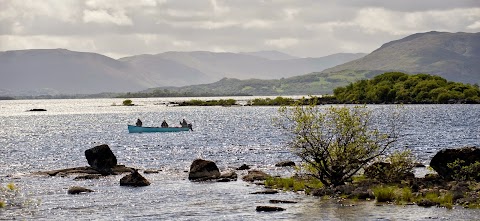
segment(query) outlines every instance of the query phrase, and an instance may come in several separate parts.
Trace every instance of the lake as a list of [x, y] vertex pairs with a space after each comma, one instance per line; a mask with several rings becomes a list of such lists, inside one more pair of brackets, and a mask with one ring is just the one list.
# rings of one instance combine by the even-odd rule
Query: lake
[[[245, 163], [274, 175], [286, 175], [294, 173], [293, 169], [275, 168], [275, 163], [285, 160], [299, 161], [287, 147], [289, 139], [286, 133], [273, 125], [271, 119], [277, 115], [278, 107], [255, 107], [243, 106], [221, 107], [168, 107], [163, 103], [190, 98], [143, 98], [132, 99], [135, 106], [120, 106], [123, 99], [33, 100], [0, 101], [0, 184], [15, 183], [19, 188], [23, 198], [41, 202], [24, 208], [0, 209], [0, 220], [19, 219], [52, 220], [467, 220], [480, 219], [479, 210], [434, 208], [423, 208], [416, 206], [376, 206], [374, 202], [340, 202], [287, 192], [274, 195], [255, 195], [250, 193], [263, 190], [263, 187], [241, 181], [222, 183], [201, 182], [196, 184], [187, 180], [191, 161], [200, 158], [215, 161], [221, 171], [235, 168]], [[442, 148], [480, 145], [480, 105], [405, 105], [400, 108], [394, 105], [369, 105], [378, 124], [385, 126], [392, 112], [399, 109], [403, 117], [398, 121], [401, 126], [397, 148], [410, 148], [421, 163], [428, 164], [433, 155]], [[100, 144], [108, 144], [116, 156], [119, 164], [137, 168], [161, 170], [158, 174], [143, 174], [152, 184], [146, 187], [134, 188], [119, 186], [119, 180], [123, 175], [104, 177], [97, 180], [75, 180], [71, 177], [47, 177], [30, 175], [33, 172], [88, 165], [84, 155], [85, 150]], [[172, 126], [184, 119], [193, 124], [193, 131], [173, 133], [129, 134], [126, 124], [134, 124], [137, 118], [142, 119], [144, 126], [159, 126], [164, 119]], [[269, 199], [292, 200], [299, 203], [279, 205], [286, 211], [270, 213], [255, 212], [256, 205], [269, 205]], [[96, 191], [88, 194], [68, 195], [67, 191], [70, 186], [83, 186]], [[46, 112], [27, 112], [34, 108], [44, 108]], [[238, 171], [240, 177], [246, 171]]]

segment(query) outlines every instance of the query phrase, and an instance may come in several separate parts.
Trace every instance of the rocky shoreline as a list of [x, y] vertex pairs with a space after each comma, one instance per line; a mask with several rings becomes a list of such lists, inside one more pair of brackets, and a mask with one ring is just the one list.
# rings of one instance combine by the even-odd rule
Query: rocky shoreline
[[[202, 159], [197, 159], [193, 161], [188, 172], [188, 179], [192, 182], [224, 182], [237, 181], [239, 176], [235, 170], [239, 171], [244, 170], [241, 180], [254, 184], [265, 186], [265, 191], [258, 191], [250, 194], [274, 194], [284, 191], [291, 191], [323, 198], [334, 198], [340, 200], [374, 200], [378, 203], [409, 205], [416, 205], [424, 207], [437, 206], [451, 208], [456, 205], [468, 208], [480, 208], [480, 184], [477, 180], [479, 176], [469, 179], [459, 180], [455, 175], [460, 173], [450, 166], [461, 158], [462, 165], [470, 165], [480, 162], [480, 149], [473, 147], [463, 147], [465, 148], [446, 149], [439, 152], [432, 159], [431, 163], [432, 173], [422, 177], [416, 177], [411, 174], [399, 176], [405, 178], [394, 182], [382, 180], [382, 175], [371, 176], [359, 175], [350, 182], [335, 187], [315, 186], [308, 183], [309, 177], [297, 174], [290, 178], [275, 177], [244, 164], [234, 170], [220, 171], [215, 162]], [[98, 179], [104, 176], [119, 175], [126, 174], [118, 181], [121, 186], [141, 187], [151, 185], [149, 181], [139, 173], [138, 169], [118, 164], [115, 156], [108, 146], [104, 144], [84, 151], [89, 166], [35, 172], [34, 175], [70, 177], [75, 176], [72, 180]], [[73, 186], [68, 189], [68, 194], [74, 194], [91, 193], [95, 191], [88, 188], [77, 186]], [[282, 211], [286, 209], [280, 207], [268, 205], [256, 207], [256, 211]], [[291, 161], [277, 162], [276, 167], [291, 167], [296, 165]], [[280, 200], [272, 200], [269, 204], [297, 203], [292, 201], [284, 202]], [[290, 179], [291, 184], [276, 184], [275, 180], [284, 182], [281, 179]], [[144, 170], [143, 174], [158, 173], [158, 170]], [[296, 182], [305, 182], [301, 188], [294, 188]]]

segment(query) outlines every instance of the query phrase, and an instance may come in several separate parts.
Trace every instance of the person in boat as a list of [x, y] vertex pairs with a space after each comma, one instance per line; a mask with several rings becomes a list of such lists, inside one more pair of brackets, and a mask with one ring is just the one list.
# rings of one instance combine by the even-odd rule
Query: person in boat
[[181, 128], [182, 127], [188, 127], [188, 124], [184, 118], [181, 123], [180, 121]]
[[161, 125], [162, 128], [164, 128], [168, 127], [168, 123], [164, 120]]
[[137, 119], [136, 124], [137, 127], [142, 127], [142, 123], [143, 124], [141, 120], [139, 119]]

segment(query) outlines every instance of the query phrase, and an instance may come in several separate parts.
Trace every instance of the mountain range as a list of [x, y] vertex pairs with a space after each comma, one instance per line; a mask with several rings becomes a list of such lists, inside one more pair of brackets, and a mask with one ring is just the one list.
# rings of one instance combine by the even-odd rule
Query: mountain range
[[267, 51], [243, 53], [219, 53], [202, 51], [188, 52], [168, 52], [152, 55], [139, 55], [117, 59], [94, 53], [72, 51], [64, 49], [34, 49], [30, 50], [23, 50], [0, 52], [0, 96], [13, 96], [73, 94], [90, 94], [106, 92], [134, 92], [150, 88], [192, 85], [211, 83], [226, 77], [240, 79], [256, 78], [261, 79], [272, 79], [295, 76], [321, 70], [359, 58], [366, 54], [336, 54], [319, 58], [299, 58], [275, 51]]
[[0, 52], [0, 96], [34, 94], [89, 94], [105, 92], [134, 92], [141, 91], [146, 93], [158, 90], [170, 90], [178, 93], [199, 94], [232, 94], [273, 95], [322, 94], [331, 93], [335, 87], [342, 86], [357, 80], [370, 78], [385, 72], [394, 71], [409, 73], [424, 73], [438, 75], [452, 81], [475, 84], [480, 83], [480, 33], [454, 33], [434, 32], [417, 33], [398, 40], [388, 42], [369, 54], [338, 54], [317, 58], [300, 58], [276, 51], [244, 52], [240, 53], [196, 51], [192, 52], [168, 52], [151, 55], [139, 55], [117, 59], [113, 59], [99, 54], [84, 52], [76, 52], [63, 49], [43, 49]]
[[[424, 73], [440, 76], [450, 81], [474, 84], [480, 84], [480, 33], [461, 33], [434, 32], [417, 33], [404, 38], [386, 43], [371, 53], [358, 59], [321, 71], [282, 79], [270, 80], [254, 80], [222, 79], [221, 81], [210, 84], [196, 85], [166, 89], [183, 93], [194, 93], [198, 92], [204, 94], [212, 93], [223, 94], [243, 93], [255, 95], [304, 95], [309, 94], [314, 95], [331, 94], [334, 88], [362, 79], [368, 79], [386, 72], [397, 71], [411, 74]], [[145, 92], [154, 91], [154, 88]]]

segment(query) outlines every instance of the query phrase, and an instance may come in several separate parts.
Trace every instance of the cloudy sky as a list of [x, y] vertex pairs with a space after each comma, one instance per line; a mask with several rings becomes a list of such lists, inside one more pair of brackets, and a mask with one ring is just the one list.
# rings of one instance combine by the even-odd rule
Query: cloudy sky
[[300, 57], [317, 57], [342, 52], [371, 52], [386, 42], [398, 39], [414, 33], [431, 31], [466, 32], [480, 32], [480, 0], [224, 0], [0, 0], [0, 51], [41, 48], [65, 48], [70, 50], [95, 52], [116, 58], [139, 54], [153, 54], [169, 51], [194, 51], [198, 50], [222, 52], [244, 52], [264, 50], [276, 50]]

